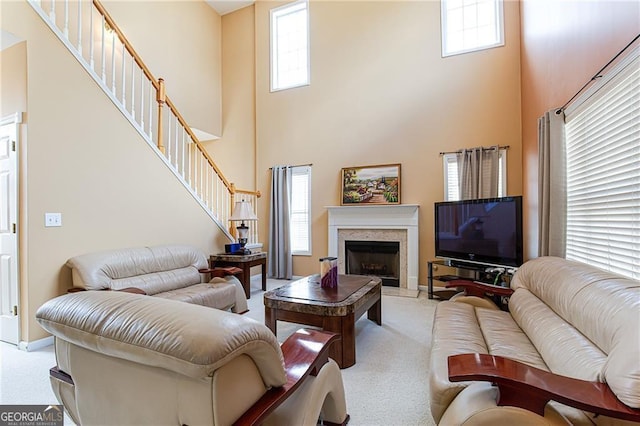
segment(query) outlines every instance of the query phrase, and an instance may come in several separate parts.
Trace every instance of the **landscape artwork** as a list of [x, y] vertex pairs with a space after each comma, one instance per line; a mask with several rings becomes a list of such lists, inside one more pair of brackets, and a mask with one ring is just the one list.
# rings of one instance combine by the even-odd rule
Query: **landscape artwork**
[[365, 166], [345, 168], [342, 169], [342, 180], [341, 205], [376, 204], [400, 204], [400, 164], [385, 165]]

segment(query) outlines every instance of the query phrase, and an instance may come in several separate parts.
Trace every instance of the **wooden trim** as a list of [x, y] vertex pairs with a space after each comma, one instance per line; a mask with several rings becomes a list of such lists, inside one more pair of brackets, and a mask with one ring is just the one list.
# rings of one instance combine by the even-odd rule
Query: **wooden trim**
[[337, 334], [305, 329], [300, 329], [287, 339], [282, 345], [287, 380], [286, 384], [278, 388], [272, 388], [234, 423], [234, 425], [255, 425], [260, 424], [298, 388], [309, 375], [315, 375], [328, 360], [328, 350], [332, 343], [340, 338]]
[[607, 384], [599, 382], [591, 382], [558, 375], [532, 367], [517, 361], [502, 357], [483, 354], [463, 354], [448, 357], [449, 380], [453, 382], [472, 381], [488, 381], [498, 385], [499, 393], [497, 404], [501, 406], [513, 406], [526, 409], [544, 417], [544, 406], [551, 400], [586, 411], [607, 416], [636, 422], [640, 421], [640, 409], [633, 409], [620, 402]]
[[230, 267], [219, 267], [200, 269], [198, 272], [206, 274], [211, 274], [211, 278], [218, 277], [222, 277], [230, 275], [234, 275], [235, 276], [240, 275], [244, 272], [241, 268], [229, 266]]
[[515, 291], [508, 287], [496, 286], [475, 281], [460, 279], [448, 281], [445, 285], [446, 288], [452, 288], [461, 287], [465, 289], [465, 294], [469, 296], [484, 297], [488, 294], [490, 295], [505, 296], [511, 296]]

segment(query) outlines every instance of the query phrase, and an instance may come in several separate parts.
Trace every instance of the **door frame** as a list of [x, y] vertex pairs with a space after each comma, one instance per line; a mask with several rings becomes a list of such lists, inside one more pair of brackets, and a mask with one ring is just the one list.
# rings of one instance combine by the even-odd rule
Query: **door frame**
[[[21, 128], [23, 112], [17, 112], [0, 118], [0, 127], [13, 125], [15, 134], [15, 149], [10, 149], [15, 152], [14, 161], [15, 173], [14, 184], [10, 191], [15, 191], [15, 210], [14, 214], [15, 232], [15, 274], [16, 278], [15, 291], [16, 297], [15, 306], [17, 306], [15, 318], [15, 329], [16, 342], [7, 342], [18, 346], [21, 338], [21, 307], [20, 298], [21, 294], [20, 263], [20, 200], [20, 161], [21, 139]], [[6, 284], [11, 285], [11, 283]]]

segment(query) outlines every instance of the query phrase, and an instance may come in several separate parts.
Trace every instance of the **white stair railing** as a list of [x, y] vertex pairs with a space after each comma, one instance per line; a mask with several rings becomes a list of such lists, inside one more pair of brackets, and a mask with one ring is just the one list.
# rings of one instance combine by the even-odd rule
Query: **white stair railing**
[[[227, 180], [165, 92], [164, 80], [155, 78], [102, 5], [98, 0], [26, 0], [91, 76], [116, 106], [207, 212], [229, 239], [233, 239], [235, 231], [228, 221], [234, 204], [236, 193], [240, 193], [244, 201], [251, 202], [255, 212], [260, 193], [256, 191], [238, 190]], [[259, 242], [257, 227], [250, 227], [248, 244]]]

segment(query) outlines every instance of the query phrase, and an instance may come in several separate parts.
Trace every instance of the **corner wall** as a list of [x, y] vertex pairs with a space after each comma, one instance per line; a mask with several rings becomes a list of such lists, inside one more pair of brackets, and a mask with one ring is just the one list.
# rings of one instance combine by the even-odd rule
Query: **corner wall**
[[525, 209], [524, 227], [527, 238], [525, 242], [526, 258], [537, 257], [538, 248], [538, 159], [537, 120], [545, 111], [563, 106], [599, 70], [638, 34], [640, 27], [640, 1], [609, 1], [605, 0], [581, 1], [525, 0], [521, 6], [522, 34], [522, 56], [521, 63], [522, 73], [523, 173]]

